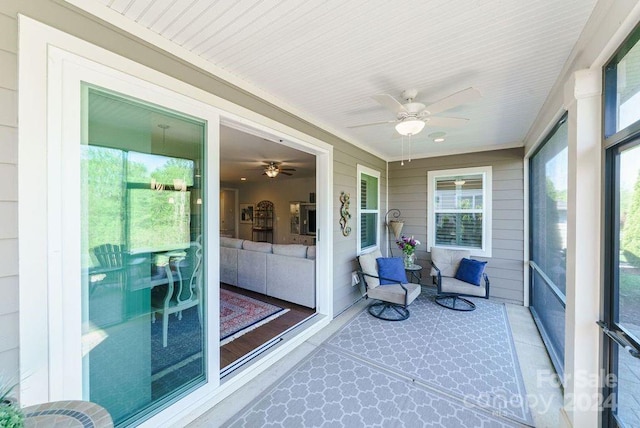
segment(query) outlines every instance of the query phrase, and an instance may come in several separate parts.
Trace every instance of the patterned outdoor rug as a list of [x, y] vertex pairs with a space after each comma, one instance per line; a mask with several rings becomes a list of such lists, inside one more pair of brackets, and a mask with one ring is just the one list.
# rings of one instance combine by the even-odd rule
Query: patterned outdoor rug
[[220, 289], [220, 332], [221, 346], [267, 323], [289, 311], [289, 310], [267, 303], [224, 289]]
[[424, 289], [423, 294], [410, 306], [411, 318], [401, 322], [381, 321], [363, 311], [287, 375], [271, 390], [235, 416], [227, 425], [232, 427], [249, 426], [325, 426], [362, 427], [366, 426], [513, 427], [532, 425], [532, 419], [526, 403], [526, 394], [504, 305], [474, 298], [477, 308], [475, 312], [455, 312], [434, 304], [432, 293]]

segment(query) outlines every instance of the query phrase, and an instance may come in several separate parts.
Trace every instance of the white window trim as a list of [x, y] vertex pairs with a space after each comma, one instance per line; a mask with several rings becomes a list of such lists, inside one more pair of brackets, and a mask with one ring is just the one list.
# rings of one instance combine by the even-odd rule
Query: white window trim
[[[380, 208], [380, 182], [381, 172], [363, 165], [357, 164], [356, 199], [356, 215], [357, 213], [356, 227], [357, 255], [370, 252], [380, 247], [380, 217], [381, 213]], [[361, 210], [361, 195], [360, 191], [361, 175], [364, 174], [377, 178], [378, 210]], [[375, 230], [377, 231], [376, 236], [376, 244], [363, 249], [361, 249], [361, 232], [360, 227], [361, 223], [360, 219], [362, 214], [366, 214], [367, 213], [378, 213]]]
[[486, 166], [484, 167], [463, 168], [443, 170], [428, 171], [427, 178], [428, 183], [427, 194], [427, 251], [431, 252], [431, 247], [435, 246], [435, 182], [437, 178], [449, 177], [453, 178], [466, 175], [482, 175], [483, 179], [483, 204], [482, 249], [463, 247], [448, 246], [445, 248], [458, 249], [471, 249], [471, 256], [491, 257], [492, 251], [492, 166]]

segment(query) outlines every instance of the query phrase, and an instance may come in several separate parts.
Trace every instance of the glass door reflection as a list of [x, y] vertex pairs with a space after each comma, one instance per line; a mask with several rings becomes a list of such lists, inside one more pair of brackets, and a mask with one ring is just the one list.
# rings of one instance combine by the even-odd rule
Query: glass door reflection
[[83, 285], [83, 341], [85, 398], [104, 406], [117, 424], [131, 423], [141, 416], [164, 406], [179, 394], [205, 380], [204, 302], [203, 229], [201, 182], [205, 140], [205, 123], [184, 115], [87, 85], [84, 91], [87, 121], [84, 134], [87, 138], [82, 147], [82, 247], [83, 267], [88, 273]]

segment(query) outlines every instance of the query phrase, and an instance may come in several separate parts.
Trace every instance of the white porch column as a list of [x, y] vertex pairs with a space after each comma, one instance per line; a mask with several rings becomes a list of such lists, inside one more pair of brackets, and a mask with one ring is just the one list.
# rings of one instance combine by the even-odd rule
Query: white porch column
[[566, 84], [564, 92], [564, 103], [568, 113], [568, 174], [566, 308], [565, 357], [565, 395], [561, 418], [565, 425], [583, 428], [599, 426], [599, 417], [597, 406], [599, 360], [600, 356], [599, 331], [595, 321], [599, 320], [601, 272], [601, 203], [602, 198], [601, 123], [601, 70], [586, 69], [575, 72]]

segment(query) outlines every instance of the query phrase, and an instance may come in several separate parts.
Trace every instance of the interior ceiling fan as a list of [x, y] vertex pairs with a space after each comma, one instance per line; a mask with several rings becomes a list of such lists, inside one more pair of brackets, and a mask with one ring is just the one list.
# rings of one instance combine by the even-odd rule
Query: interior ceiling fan
[[275, 178], [279, 173], [289, 176], [293, 176], [292, 172], [297, 170], [293, 168], [284, 168], [280, 167], [281, 163], [270, 161], [272, 162], [265, 162], [264, 171], [262, 175], [266, 175], [270, 178]]
[[402, 98], [407, 101], [403, 104], [389, 94], [382, 94], [374, 95], [372, 98], [382, 105], [396, 114], [396, 119], [387, 121], [377, 122], [351, 126], [348, 128], [354, 128], [384, 124], [395, 123], [395, 127], [398, 133], [402, 135], [415, 135], [421, 131], [427, 124], [437, 127], [455, 127], [464, 125], [470, 119], [454, 117], [434, 116], [432, 115], [445, 111], [481, 98], [480, 92], [474, 88], [467, 88], [433, 103], [428, 106], [422, 103], [414, 101], [418, 93], [416, 89], [410, 89], [403, 91]]

